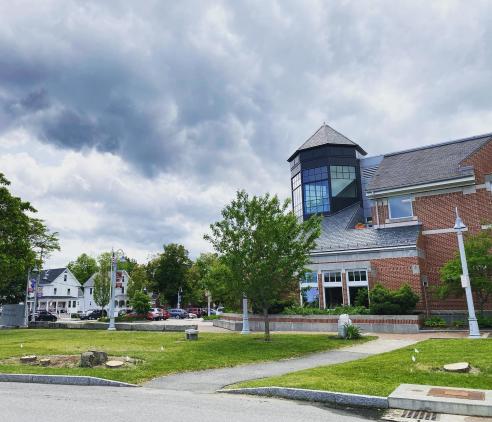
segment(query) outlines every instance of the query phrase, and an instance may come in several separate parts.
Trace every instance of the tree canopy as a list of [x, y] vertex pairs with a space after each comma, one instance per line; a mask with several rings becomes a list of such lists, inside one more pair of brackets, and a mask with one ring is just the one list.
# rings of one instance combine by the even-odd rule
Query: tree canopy
[[[483, 315], [484, 307], [492, 294], [492, 230], [489, 229], [473, 235], [468, 235], [465, 239], [464, 243], [472, 291], [478, 301], [479, 310]], [[464, 295], [464, 290], [461, 284], [461, 279], [462, 269], [460, 255], [458, 250], [453, 259], [447, 262], [440, 270], [441, 278], [443, 284], [439, 287], [438, 292], [441, 297], [447, 297], [451, 295], [458, 297]]]
[[75, 261], [71, 261], [67, 266], [77, 279], [82, 285], [95, 273], [98, 271], [98, 264], [95, 258], [90, 256], [83, 252]]
[[103, 309], [108, 305], [110, 301], [111, 289], [111, 283], [109, 274], [107, 269], [102, 268], [95, 276], [94, 281], [94, 289], [93, 294], [95, 303]]
[[272, 197], [269, 195], [249, 197], [245, 191], [239, 191], [233, 201], [222, 210], [222, 220], [211, 225], [211, 234], [204, 237], [211, 243], [230, 272], [230, 276], [226, 280], [229, 291], [239, 297], [244, 293], [253, 302], [256, 307], [262, 309], [265, 322], [265, 339], [270, 340], [268, 312], [271, 306], [285, 294], [296, 286], [298, 276], [306, 271], [305, 267], [309, 261], [309, 254], [320, 234], [320, 216], [314, 216], [302, 223], [289, 209], [289, 199], [281, 203], [276, 195]]
[[137, 292], [142, 292], [146, 289], [150, 289], [150, 281], [148, 276], [146, 267], [143, 265], [136, 265], [130, 275], [130, 278], [128, 283], [127, 294], [130, 300], [132, 300]]
[[28, 271], [36, 266], [42, 268], [44, 259], [53, 251], [60, 250], [57, 233], [51, 233], [42, 220], [32, 217], [36, 210], [30, 203], [12, 195], [7, 187], [11, 184], [1, 172], [0, 175], [0, 302], [15, 303], [23, 299], [26, 287]]

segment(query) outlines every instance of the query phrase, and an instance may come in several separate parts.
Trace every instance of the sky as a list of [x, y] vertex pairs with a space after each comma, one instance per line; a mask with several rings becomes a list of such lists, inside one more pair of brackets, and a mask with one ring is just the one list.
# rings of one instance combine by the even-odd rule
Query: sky
[[289, 197], [290, 175], [287, 159], [324, 121], [374, 155], [474, 135], [492, 132], [492, 1], [318, 1], [314, 0], [202, 1], [13, 1], [0, 2], [0, 170], [12, 183], [12, 192], [33, 204], [52, 231], [59, 232], [62, 250], [50, 256], [47, 266], [63, 266], [84, 252], [94, 255], [115, 247], [142, 263], [169, 243], [183, 243], [193, 257], [211, 248], [202, 237], [239, 188], [253, 194], [276, 193], [282, 198]]

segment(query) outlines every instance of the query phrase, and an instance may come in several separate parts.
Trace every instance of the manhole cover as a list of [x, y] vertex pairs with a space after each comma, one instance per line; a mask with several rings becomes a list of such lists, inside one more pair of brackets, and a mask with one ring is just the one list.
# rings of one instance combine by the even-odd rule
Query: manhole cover
[[382, 420], [392, 421], [399, 422], [407, 422], [416, 421], [414, 422], [423, 421], [439, 421], [439, 414], [432, 412], [411, 410], [397, 409], [390, 409], [383, 415]]
[[440, 397], [455, 398], [459, 399], [476, 400], [485, 400], [485, 393], [478, 391], [454, 390], [447, 389], [441, 388], [431, 388], [427, 395], [429, 396]]

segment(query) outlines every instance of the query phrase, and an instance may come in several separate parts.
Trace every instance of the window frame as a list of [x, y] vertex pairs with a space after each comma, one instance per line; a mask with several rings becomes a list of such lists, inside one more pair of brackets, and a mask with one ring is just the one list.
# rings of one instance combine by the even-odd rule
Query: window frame
[[[370, 288], [369, 285], [369, 272], [367, 268], [350, 268], [352, 269], [347, 269], [345, 273], [346, 277], [347, 300], [349, 306], [353, 306], [351, 299], [350, 291], [350, 287], [367, 287], [368, 297], [369, 297]], [[357, 280], [349, 281], [349, 272], [365, 272], [365, 280]]]
[[[387, 200], [388, 211], [389, 219], [392, 220], [406, 220], [413, 219], [414, 217], [413, 200], [412, 196], [408, 195], [400, 195], [396, 196], [390, 197]], [[397, 199], [400, 198], [407, 198], [406, 201], [408, 201], [410, 204], [411, 215], [407, 216], [398, 217], [394, 217], [392, 216], [391, 205], [391, 200]]]

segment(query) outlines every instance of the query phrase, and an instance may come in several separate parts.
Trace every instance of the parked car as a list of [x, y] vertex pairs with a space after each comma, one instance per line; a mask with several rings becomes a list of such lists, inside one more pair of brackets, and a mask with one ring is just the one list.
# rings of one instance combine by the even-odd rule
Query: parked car
[[162, 318], [163, 320], [167, 320], [167, 319], [171, 318], [171, 315], [169, 311], [164, 309], [160, 309], [162, 310], [162, 315], [163, 313]]
[[186, 311], [190, 314], [194, 314], [196, 318], [197, 317], [202, 317], [205, 313], [206, 315], [206, 309], [204, 313], [202, 308], [192, 307], [191, 308], [187, 308]]
[[149, 312], [150, 316], [151, 316], [152, 320], [157, 321], [163, 319], [163, 314], [161, 309], [159, 308], [151, 308]]
[[89, 312], [84, 315], [80, 315], [80, 319], [83, 320], [96, 320], [100, 318], [108, 316], [106, 310], [102, 310], [98, 309], [100, 310], [93, 310]]
[[215, 309], [211, 309], [211, 315], [220, 315], [224, 313], [224, 307], [220, 306]]
[[183, 319], [188, 317], [188, 313], [186, 310], [182, 309], [169, 309], [169, 312], [172, 318], [179, 319]]
[[[58, 318], [57, 317], [57, 316], [49, 312], [44, 310], [40, 310], [35, 313], [35, 321], [45, 321], [56, 322]], [[29, 321], [33, 320], [32, 319], [32, 314], [30, 314], [28, 318]]]

